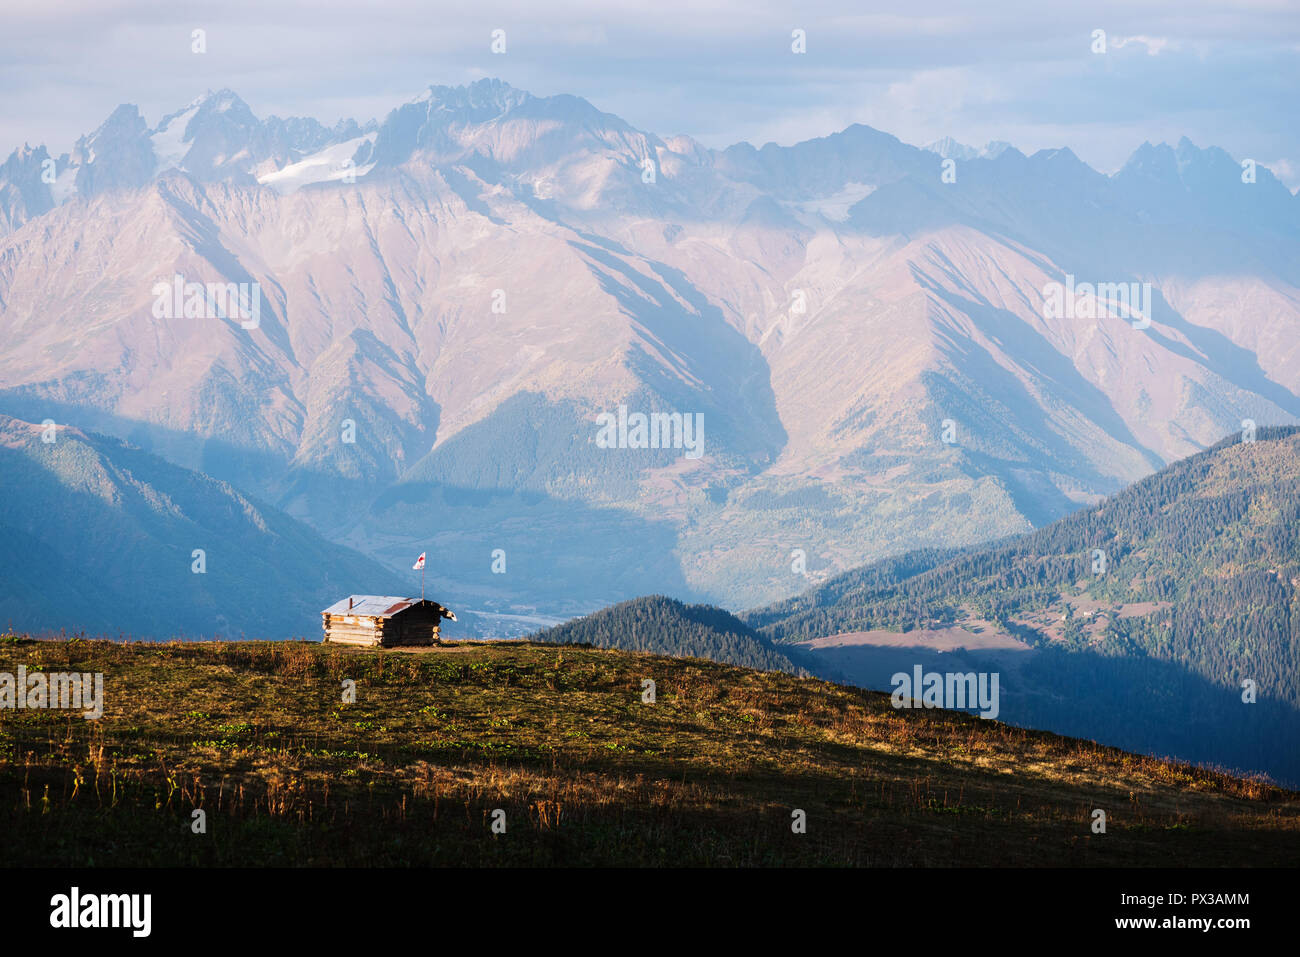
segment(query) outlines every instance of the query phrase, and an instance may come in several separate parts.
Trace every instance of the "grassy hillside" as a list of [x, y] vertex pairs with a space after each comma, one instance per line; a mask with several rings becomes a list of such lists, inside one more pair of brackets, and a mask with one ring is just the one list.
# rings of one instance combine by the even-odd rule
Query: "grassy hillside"
[[[0, 830], [23, 839], [0, 842], [3, 865], [432, 865], [574, 864], [671, 865], [1268, 865], [1300, 859], [1300, 794], [955, 713], [893, 710], [886, 696], [792, 676], [620, 651], [532, 644], [461, 645], [416, 652], [364, 651], [298, 643], [128, 644], [21, 640], [0, 641], [0, 669], [103, 672], [107, 706], [99, 722], [52, 711], [0, 711]], [[1107, 811], [1106, 834], [1091, 833], [1092, 811]], [[344, 679], [356, 681], [356, 703], [340, 703]], [[657, 702], [642, 704], [644, 678], [657, 682]], [[191, 832], [196, 807], [207, 812], [207, 833]], [[795, 809], [807, 812], [807, 832], [791, 832]], [[506, 833], [491, 833], [494, 810], [505, 811]]]
[[[1243, 443], [1236, 437], [1170, 466], [1103, 502], [1039, 530], [983, 548], [918, 552], [848, 573], [796, 598], [744, 615], [746, 622], [774, 641], [793, 642], [843, 633], [881, 630], [914, 634], [920, 647], [942, 628], [963, 627], [975, 635], [997, 632], [1016, 637], [1034, 650], [1016, 680], [1003, 685], [1014, 697], [1003, 718], [1093, 737], [1130, 747], [1271, 773], [1283, 780], [1300, 782], [1300, 428], [1259, 429], [1257, 442]], [[1254, 681], [1259, 703], [1251, 708], [1241, 702], [1242, 682]]]
[[805, 673], [796, 660], [798, 653], [779, 649], [724, 609], [706, 605], [688, 605], [664, 596], [645, 596], [616, 604], [587, 616], [535, 633], [528, 637], [537, 642], [572, 644], [589, 644], [596, 647], [649, 652], [666, 655], [704, 658], [749, 668]]
[[[0, 541], [0, 586], [6, 598], [0, 610], [0, 626], [166, 637], [176, 634], [266, 637], [319, 635], [319, 610], [347, 593], [371, 591], [389, 595], [410, 584], [354, 551], [332, 544], [285, 513], [245, 497], [225, 482], [177, 466], [118, 440], [69, 428], [58, 429], [54, 442], [42, 441], [42, 427], [0, 415]], [[195, 573], [195, 550], [203, 551], [202, 573]]]

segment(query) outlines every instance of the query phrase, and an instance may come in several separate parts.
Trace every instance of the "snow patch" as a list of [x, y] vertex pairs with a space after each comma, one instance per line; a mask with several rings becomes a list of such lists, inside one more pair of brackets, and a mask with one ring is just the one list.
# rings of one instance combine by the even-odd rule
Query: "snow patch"
[[872, 193], [877, 188], [873, 185], [852, 182], [848, 182], [839, 191], [832, 195], [798, 203], [789, 204], [803, 212], [814, 214], [835, 222], [845, 222], [848, 218], [851, 207]]
[[198, 105], [192, 105], [189, 109], [170, 120], [166, 125], [161, 127], [150, 137], [157, 162], [155, 169], [155, 175], [171, 168], [179, 168], [188, 150], [185, 134], [186, 128], [198, 109]]
[[376, 131], [362, 136], [330, 146], [295, 163], [290, 164], [279, 170], [258, 177], [258, 183], [271, 187], [281, 194], [293, 193], [305, 186], [323, 182], [342, 181], [351, 170], [357, 177], [363, 176], [374, 168], [374, 163], [350, 168], [346, 165], [357, 153], [364, 143], [373, 143], [377, 135]]
[[78, 167], [70, 165], [57, 175], [55, 182], [50, 187], [51, 195], [55, 205], [61, 205], [71, 198], [77, 192], [75, 183]]

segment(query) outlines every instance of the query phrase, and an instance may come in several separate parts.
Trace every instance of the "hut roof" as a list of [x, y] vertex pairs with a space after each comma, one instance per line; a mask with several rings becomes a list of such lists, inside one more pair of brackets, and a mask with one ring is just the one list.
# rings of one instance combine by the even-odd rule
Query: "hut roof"
[[[339, 615], [353, 615], [382, 618], [390, 618], [411, 607], [422, 603], [422, 599], [391, 596], [352, 595], [337, 602], [323, 610], [322, 614]], [[454, 621], [456, 617], [449, 610], [435, 602], [423, 600], [424, 603], [436, 606], [444, 617]]]

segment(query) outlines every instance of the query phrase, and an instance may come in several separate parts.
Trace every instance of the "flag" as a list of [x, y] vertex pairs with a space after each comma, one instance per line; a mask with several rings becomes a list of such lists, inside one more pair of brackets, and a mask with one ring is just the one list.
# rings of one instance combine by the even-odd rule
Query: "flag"
[[416, 570], [421, 570], [425, 567], [426, 555], [423, 551], [415, 563], [412, 567]]

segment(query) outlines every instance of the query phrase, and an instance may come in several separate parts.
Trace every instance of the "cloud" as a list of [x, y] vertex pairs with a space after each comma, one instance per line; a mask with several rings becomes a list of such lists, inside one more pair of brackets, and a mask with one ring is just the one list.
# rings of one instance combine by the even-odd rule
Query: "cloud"
[[1280, 158], [1271, 161], [1262, 163], [1268, 169], [1294, 193], [1300, 186], [1300, 165], [1285, 158]]
[[954, 114], [971, 107], [983, 107], [1003, 99], [1003, 89], [999, 80], [988, 74], [964, 66], [917, 71], [906, 78], [889, 84], [885, 92], [888, 107], [901, 112], [918, 112], [930, 114]]
[[1148, 56], [1158, 56], [1161, 51], [1167, 47], [1178, 49], [1177, 44], [1171, 45], [1171, 41], [1164, 37], [1151, 37], [1138, 35], [1129, 37], [1116, 36], [1111, 39], [1111, 45], [1116, 48], [1122, 48], [1131, 44], [1140, 44], [1145, 47]]

